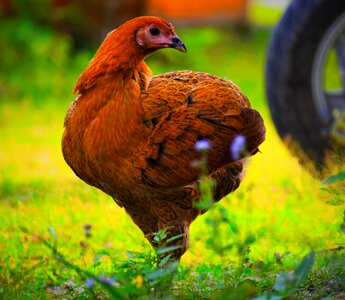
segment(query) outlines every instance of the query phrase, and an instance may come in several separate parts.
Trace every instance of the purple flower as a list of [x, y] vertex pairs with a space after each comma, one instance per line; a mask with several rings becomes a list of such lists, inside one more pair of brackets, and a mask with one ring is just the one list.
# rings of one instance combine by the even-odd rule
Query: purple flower
[[111, 278], [108, 278], [104, 276], [99, 276], [99, 277], [98, 279], [103, 282], [110, 285], [115, 285], [115, 281]]
[[88, 278], [85, 282], [85, 285], [90, 289], [92, 289], [95, 283], [96, 282], [94, 278], [90, 277], [92, 278]]
[[205, 151], [209, 150], [212, 146], [210, 141], [206, 139], [200, 139], [202, 140], [198, 140], [195, 144], [194, 148], [198, 151]]
[[246, 137], [242, 135], [237, 135], [230, 146], [230, 152], [233, 160], [238, 160], [240, 159], [242, 155], [246, 153]]

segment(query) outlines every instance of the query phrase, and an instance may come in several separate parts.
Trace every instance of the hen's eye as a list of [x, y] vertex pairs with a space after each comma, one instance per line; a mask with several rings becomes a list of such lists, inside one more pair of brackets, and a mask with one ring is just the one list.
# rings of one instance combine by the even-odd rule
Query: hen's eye
[[151, 27], [149, 31], [152, 36], [158, 36], [160, 34], [160, 30], [158, 28], [154, 27]]

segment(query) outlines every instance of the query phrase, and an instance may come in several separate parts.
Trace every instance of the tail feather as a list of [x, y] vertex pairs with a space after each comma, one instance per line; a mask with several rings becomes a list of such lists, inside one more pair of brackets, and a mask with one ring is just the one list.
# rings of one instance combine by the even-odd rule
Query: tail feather
[[243, 129], [241, 130], [240, 134], [246, 137], [246, 147], [248, 152], [253, 155], [259, 151], [258, 148], [260, 144], [264, 142], [265, 138], [266, 130], [263, 119], [259, 113], [255, 110], [249, 107], [247, 107], [243, 110], [242, 114], [245, 125]]

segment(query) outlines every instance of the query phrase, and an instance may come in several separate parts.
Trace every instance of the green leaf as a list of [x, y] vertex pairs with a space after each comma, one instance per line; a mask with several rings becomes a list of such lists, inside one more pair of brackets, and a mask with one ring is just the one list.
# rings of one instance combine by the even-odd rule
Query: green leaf
[[166, 281], [170, 275], [174, 273], [176, 271], [178, 264], [178, 262], [175, 262], [175, 261], [170, 264], [169, 264], [167, 268], [162, 268], [154, 270], [156, 271], [150, 272], [145, 274], [145, 279], [150, 280], [155, 280]]
[[103, 256], [109, 256], [109, 252], [105, 250], [100, 250], [102, 251], [99, 251], [93, 260], [93, 262], [94, 264], [100, 260]]
[[326, 200], [326, 204], [332, 205], [335, 206], [340, 206], [344, 204], [345, 202], [344, 196], [340, 197], [341, 196], [337, 197], [339, 196], [335, 196], [333, 197], [327, 201]]
[[316, 252], [312, 251], [304, 257], [302, 261], [296, 269], [295, 268], [294, 275], [296, 279], [294, 286], [295, 289], [297, 289], [306, 279], [308, 275], [311, 271], [315, 261], [315, 253]]
[[234, 234], [238, 234], [239, 232], [238, 225], [237, 227], [236, 223], [232, 222], [228, 222], [231, 230], [232, 230]]
[[170, 254], [166, 256], [161, 260], [160, 259], [159, 266], [160, 268], [161, 266], [161, 268], [165, 266], [169, 261], [171, 257], [171, 254]]
[[344, 210], [342, 223], [340, 225], [340, 230], [345, 233], [345, 210]]
[[51, 227], [48, 227], [49, 232], [53, 239], [53, 251], [56, 252], [57, 246], [57, 235], [55, 230], [54, 227], [50, 226]]
[[282, 293], [286, 296], [290, 295], [293, 292], [305, 281], [308, 275], [311, 271], [314, 264], [315, 259], [315, 255], [314, 251], [312, 251], [305, 256], [301, 262], [294, 271], [289, 273], [285, 272], [281, 272], [278, 276], [276, 280], [274, 285], [273, 290], [282, 294]]
[[345, 179], [345, 171], [341, 171], [341, 172], [334, 176], [332, 176], [323, 181], [322, 184], [329, 184], [340, 181], [344, 181]]
[[153, 242], [157, 244], [158, 244], [162, 241], [161, 240], [158, 236], [154, 236], [153, 238]]
[[153, 237], [153, 242], [159, 245], [161, 244], [163, 240], [167, 237], [167, 234], [172, 227], [167, 227], [162, 229], [157, 232], [152, 233]]
[[177, 249], [181, 248], [181, 246], [168, 246], [170, 247], [165, 247], [159, 248], [156, 250], [156, 254], [159, 255], [161, 255], [168, 252], [173, 251]]
[[328, 203], [326, 204], [337, 206], [343, 205], [345, 203], [344, 190], [339, 187], [335, 186], [327, 186], [329, 187], [321, 188], [321, 189], [331, 195], [331, 198], [325, 202]]
[[283, 292], [289, 289], [289, 285], [290, 287], [292, 280], [292, 275], [286, 272], [280, 272], [276, 280], [273, 288], [274, 290], [279, 292]]
[[57, 235], [55, 230], [54, 227], [50, 226], [51, 227], [48, 227], [49, 232], [53, 239], [56, 240], [57, 240]]
[[174, 236], [170, 238], [166, 241], [166, 244], [168, 244], [176, 240], [181, 238], [182, 237], [186, 235], [187, 234], [183, 233], [182, 234]]
[[131, 259], [135, 258], [136, 257], [134, 253], [130, 251], [126, 251], [126, 256]]
[[251, 234], [247, 236], [244, 243], [246, 244], [244, 245], [249, 245], [254, 243], [256, 240], [256, 239], [255, 235]]

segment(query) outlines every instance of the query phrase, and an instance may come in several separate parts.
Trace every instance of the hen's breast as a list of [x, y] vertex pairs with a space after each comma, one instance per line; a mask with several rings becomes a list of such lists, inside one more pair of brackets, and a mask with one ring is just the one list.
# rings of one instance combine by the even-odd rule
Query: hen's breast
[[[210, 141], [211, 148], [208, 153], [208, 172], [211, 173], [233, 161], [229, 151], [229, 147], [235, 137], [239, 134], [245, 134], [249, 127], [254, 126], [248, 139], [252, 149], [247, 150], [252, 151], [263, 141], [264, 131], [262, 130], [263, 122], [259, 114], [251, 108], [248, 100], [239, 90], [237, 86], [231, 82], [206, 73], [187, 71], [167, 73], [153, 77], [149, 84], [148, 89], [142, 94], [142, 98], [145, 114], [144, 121], [146, 129], [145, 133], [147, 140], [145, 154], [144, 153], [146, 164], [142, 171], [143, 178], [153, 185], [164, 186], [175, 186], [187, 184], [197, 179], [200, 172], [191, 165], [194, 160], [199, 158], [200, 154], [194, 148], [197, 141], [205, 138]], [[252, 136], [257, 140], [251, 143]]]

